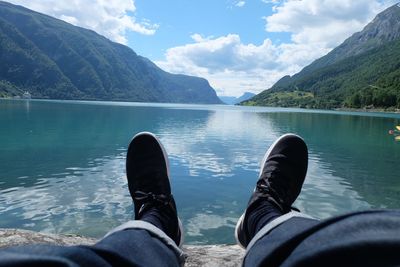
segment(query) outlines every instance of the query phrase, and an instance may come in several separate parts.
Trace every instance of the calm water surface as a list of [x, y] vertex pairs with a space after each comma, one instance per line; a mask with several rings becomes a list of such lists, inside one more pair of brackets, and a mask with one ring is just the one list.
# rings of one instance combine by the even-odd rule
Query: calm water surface
[[72, 233], [100, 237], [113, 227], [133, 218], [133, 205], [127, 189], [125, 170], [125, 155], [127, 145], [134, 134], [141, 131], [151, 131], [158, 135], [168, 151], [171, 165], [172, 185], [180, 216], [185, 226], [186, 243], [197, 244], [234, 243], [233, 231], [236, 222], [245, 207], [256, 180], [260, 161], [269, 145], [282, 134], [290, 132], [303, 136], [309, 147], [309, 169], [305, 184], [296, 206], [310, 215], [321, 218], [349, 211], [372, 208], [400, 208], [400, 145], [387, 131], [400, 123], [400, 115], [312, 111], [295, 109], [255, 108], [217, 106], [99, 102], [51, 101], [22, 101], [0, 100], [0, 228], [21, 228], [56, 233]]

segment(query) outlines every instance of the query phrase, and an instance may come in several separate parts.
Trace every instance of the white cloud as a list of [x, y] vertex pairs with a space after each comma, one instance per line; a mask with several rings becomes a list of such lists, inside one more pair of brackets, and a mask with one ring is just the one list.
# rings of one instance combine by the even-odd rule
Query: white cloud
[[270, 16], [265, 18], [266, 22], [266, 31], [271, 32], [288, 32], [292, 34], [293, 43], [304, 44], [320, 43], [325, 48], [332, 48], [338, 45], [353, 33], [362, 29], [378, 13], [394, 1], [392, 1], [350, 0], [304, 0], [300, 1], [296, 0], [287, 0], [275, 5], [276, 12]]
[[277, 4], [281, 1], [279, 0], [261, 0], [261, 2], [263, 2], [267, 4]]
[[227, 0], [228, 5], [228, 9], [231, 9], [236, 7], [241, 8], [245, 6], [246, 5], [246, 1], [242, 0]]
[[[194, 43], [168, 49], [166, 53], [166, 60], [155, 62], [161, 67], [175, 73], [183, 73], [201, 76], [207, 78], [215, 88], [219, 88], [223, 91], [229, 90], [230, 94], [240, 95], [244, 89], [251, 91], [259, 91], [265, 88], [265, 76], [275, 78], [280, 75], [279, 70], [277, 47], [273, 45], [271, 41], [267, 39], [259, 46], [252, 44], [243, 44], [238, 35], [232, 34], [216, 38], [205, 38], [198, 34], [191, 35]], [[221, 93], [226, 95], [226, 92]]]
[[39, 12], [58, 18], [75, 25], [91, 29], [109, 38], [114, 41], [125, 44], [127, 43], [126, 34], [127, 31], [132, 31], [147, 35], [154, 34], [159, 25], [152, 24], [147, 21], [138, 22], [132, 14], [137, 10], [133, 0], [116, 0], [112, 1], [100, 0], [60, 0], [56, 1], [50, 0], [10, 0], [9, 2], [21, 5]]
[[[245, 91], [259, 92], [274, 84], [273, 83], [284, 75], [297, 73], [305, 64], [310, 63], [310, 58], [316, 58], [321, 54], [321, 49], [318, 44], [314, 45], [288, 44], [274, 45], [270, 39], [265, 39], [263, 43], [259, 45], [251, 44], [244, 44], [238, 35], [232, 34], [216, 38], [205, 38], [198, 34], [191, 35], [194, 43], [168, 49], [165, 56], [165, 61], [161, 61], [155, 62], [161, 67], [175, 73], [183, 73], [200, 76], [207, 78], [213, 86], [219, 90], [219, 94], [224, 95], [234, 95], [239, 96]], [[328, 50], [323, 50], [322, 52], [328, 52]]]
[[274, 13], [264, 18], [266, 22], [265, 31], [270, 32], [288, 32], [291, 36], [291, 42], [278, 44], [274, 44], [268, 37], [261, 44], [243, 43], [238, 34], [230, 34], [218, 37], [203, 37], [199, 34], [192, 35], [193, 43], [188, 44], [168, 49], [165, 55], [165, 60], [156, 62], [161, 67], [172, 72], [201, 76], [207, 78], [220, 95], [230, 95], [239, 96], [245, 91], [260, 92], [272, 86], [277, 80], [285, 75], [293, 75], [314, 60], [324, 55], [338, 45], [355, 32], [360, 31], [374, 16], [385, 8], [394, 3], [393, 0], [384, 1], [374, 0], [290, 0], [281, 1], [275, 0], [260, 0], [272, 6]]
[[234, 5], [238, 7], [242, 7], [247, 3], [245, 1], [239, 1]]

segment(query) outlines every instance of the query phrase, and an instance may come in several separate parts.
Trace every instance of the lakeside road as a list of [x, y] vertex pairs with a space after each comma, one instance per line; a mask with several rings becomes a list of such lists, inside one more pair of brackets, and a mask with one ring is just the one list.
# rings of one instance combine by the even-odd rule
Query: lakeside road
[[[183, 250], [187, 253], [188, 257], [185, 266], [189, 267], [200, 266], [220, 266], [224, 267], [239, 266], [241, 265], [242, 258], [245, 251], [236, 245], [218, 245], [192, 246], [183, 246]], [[49, 244], [69, 246], [70, 245], [90, 245], [95, 243], [97, 239], [73, 235], [59, 235], [43, 233], [18, 229], [0, 229], [0, 248], [12, 246], [31, 244]]]

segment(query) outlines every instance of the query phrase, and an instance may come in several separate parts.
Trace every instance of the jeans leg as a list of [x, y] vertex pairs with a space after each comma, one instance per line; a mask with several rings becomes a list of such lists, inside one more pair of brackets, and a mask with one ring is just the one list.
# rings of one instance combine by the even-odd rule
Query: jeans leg
[[92, 266], [107, 267], [111, 264], [97, 254], [90, 247], [76, 246], [67, 247], [54, 245], [44, 245], [39, 244], [35, 245], [30, 245], [11, 247], [0, 250], [0, 266], [9, 266], [14, 267], [29, 266], [66, 266], [75, 267], [77, 266], [88, 267]]
[[279, 266], [282, 262], [292, 250], [292, 246], [301, 234], [319, 223], [319, 221], [297, 212], [291, 212], [273, 220], [263, 227], [256, 235], [249, 244], [247, 248], [245, 257], [243, 261], [243, 266], [264, 266], [267, 262], [269, 266]]
[[[305, 218], [292, 217], [274, 228], [269, 229], [264, 235], [254, 242], [247, 252], [244, 261], [244, 265], [253, 266], [366, 266], [400, 266], [400, 236], [399, 232], [400, 226], [400, 210], [371, 210], [346, 214], [321, 221]], [[280, 219], [276, 218], [270, 225]]]
[[72, 246], [68, 247], [48, 245], [35, 245], [12, 247], [0, 250], [0, 266], [180, 266], [184, 261], [184, 256], [179, 249], [172, 246], [166, 241], [168, 237], [162, 235], [162, 230], [160, 234], [156, 228], [148, 223], [140, 221], [132, 221], [113, 230], [108, 235], [93, 246]]
[[143, 229], [127, 229], [122, 231], [118, 231], [108, 236], [93, 246], [91, 249], [113, 266], [180, 266], [180, 261], [173, 249], [172, 249], [157, 236], [154, 235], [148, 231]]

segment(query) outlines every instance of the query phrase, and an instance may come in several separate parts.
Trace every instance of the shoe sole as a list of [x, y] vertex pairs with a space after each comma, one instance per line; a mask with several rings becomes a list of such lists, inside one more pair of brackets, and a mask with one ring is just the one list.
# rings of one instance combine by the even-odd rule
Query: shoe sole
[[[145, 135], [153, 137], [157, 142], [162, 151], [163, 155], [166, 165], [167, 171], [167, 175], [169, 183], [170, 183], [170, 175], [169, 162], [168, 155], [165, 148], [164, 147], [161, 142], [156, 135], [150, 132], [141, 132], [137, 134], [132, 138], [130, 144], [136, 138], [140, 136], [144, 136]], [[178, 218], [178, 225], [180, 233], [180, 237], [181, 237], [179, 242], [178, 247], [181, 247], [184, 241], [184, 230], [183, 225], [179, 217]]]
[[[289, 136], [293, 136], [299, 138], [303, 140], [304, 139], [295, 134], [289, 133], [288, 133], [281, 136], [276, 140], [274, 142], [269, 148], [265, 154], [260, 164], [260, 169], [258, 177], [258, 179], [260, 179], [264, 165], [269, 156], [273, 149], [276, 145], [279, 142], [284, 138], [288, 137]], [[238, 233], [240, 228], [241, 229], [242, 228], [242, 224], [245, 216], [246, 210], [245, 210], [238, 220], [238, 221], [235, 227], [235, 235], [236, 243], [241, 247], [245, 249], [246, 249], [241, 243], [239, 240]], [[256, 189], [256, 186], [253, 191], [253, 193]]]

